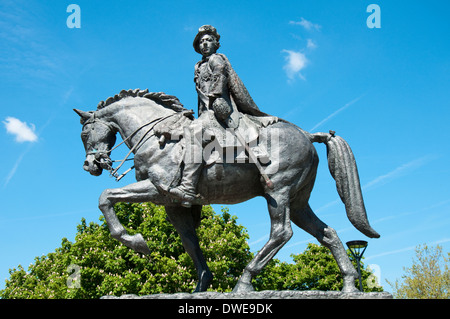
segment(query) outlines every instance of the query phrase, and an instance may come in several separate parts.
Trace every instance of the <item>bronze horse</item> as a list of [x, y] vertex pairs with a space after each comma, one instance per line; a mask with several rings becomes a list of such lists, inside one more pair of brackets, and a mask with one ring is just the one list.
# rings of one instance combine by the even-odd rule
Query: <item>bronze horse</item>
[[266, 138], [265, 145], [272, 158], [263, 167], [270, 177], [273, 187], [269, 187], [261, 177], [261, 173], [254, 164], [248, 162], [218, 161], [204, 167], [198, 185], [199, 197], [191, 208], [182, 207], [158, 186], [175, 181], [181, 169], [185, 150], [182, 133], [172, 135], [162, 134], [161, 128], [167, 123], [176, 128], [186, 127], [195, 120], [174, 96], [137, 89], [122, 92], [100, 103], [96, 111], [87, 112], [74, 110], [80, 116], [83, 127], [81, 135], [86, 153], [84, 169], [95, 176], [101, 175], [103, 169], [111, 169], [110, 157], [118, 132], [134, 157], [135, 174], [137, 182], [120, 188], [104, 190], [99, 199], [99, 207], [105, 217], [112, 237], [134, 250], [144, 254], [151, 253], [142, 234], [130, 235], [120, 223], [114, 211], [114, 204], [120, 202], [152, 202], [159, 205], [164, 205], [168, 218], [180, 235], [184, 248], [193, 260], [198, 274], [198, 283], [194, 292], [206, 291], [213, 278], [200, 248], [195, 229], [199, 224], [202, 205], [213, 204], [233, 204], [246, 201], [257, 196], [263, 196], [267, 201], [271, 224], [269, 240], [246, 267], [233, 292], [253, 291], [251, 281], [287, 242], [292, 237], [291, 221], [314, 237], [331, 251], [342, 273], [345, 292], [357, 291], [353, 282], [358, 276], [347, 255], [346, 251], [335, 230], [324, 223], [314, 214], [308, 203], [316, 177], [318, 157], [313, 141], [326, 144], [330, 172], [336, 182], [338, 192], [345, 206], [348, 218], [359, 231], [371, 238], [378, 238], [379, 234], [369, 225], [363, 201], [357, 168], [351, 149], [343, 139], [331, 133], [309, 133], [283, 119], [262, 129], [260, 136], [278, 136], [277, 143], [272, 143]]

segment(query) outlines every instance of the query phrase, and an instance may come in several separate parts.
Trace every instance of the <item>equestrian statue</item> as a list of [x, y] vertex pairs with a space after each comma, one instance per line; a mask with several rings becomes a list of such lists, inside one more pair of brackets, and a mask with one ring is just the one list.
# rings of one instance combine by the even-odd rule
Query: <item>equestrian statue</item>
[[[354, 284], [358, 274], [349, 259], [345, 249], [335, 230], [327, 225], [316, 216], [308, 203], [314, 184], [319, 160], [313, 142], [326, 144], [329, 170], [336, 183], [338, 193], [345, 207], [348, 218], [355, 228], [371, 239], [380, 236], [369, 224], [363, 200], [357, 168], [354, 156], [347, 142], [332, 131], [328, 133], [309, 133], [287, 121], [260, 111], [225, 55], [218, 53], [220, 36], [214, 27], [206, 25], [200, 28], [193, 42], [194, 50], [203, 56], [195, 66], [195, 85], [198, 96], [198, 118], [194, 118], [193, 111], [185, 108], [175, 96], [147, 90], [125, 90], [99, 103], [95, 111], [74, 110], [81, 118], [82, 129], [81, 136], [86, 153], [83, 169], [98, 177], [105, 168], [119, 180], [126, 172], [119, 176], [118, 170], [133, 153], [136, 182], [123, 187], [104, 190], [99, 199], [99, 207], [105, 218], [112, 237], [139, 253], [151, 254], [146, 242], [141, 234], [129, 235], [115, 214], [114, 205], [119, 202], [151, 202], [165, 207], [168, 218], [180, 235], [184, 248], [192, 259], [197, 270], [198, 282], [194, 292], [206, 291], [212, 280], [212, 274], [202, 253], [196, 233], [203, 205], [216, 204], [237, 204], [259, 196], [266, 198], [271, 222], [270, 239], [245, 268], [232, 292], [253, 291], [252, 280], [287, 242], [292, 237], [291, 221], [314, 237], [331, 251], [343, 276], [343, 292], [358, 291]], [[129, 148], [129, 153], [114, 170], [110, 157], [111, 152], [123, 143]], [[115, 145], [117, 132], [122, 138], [122, 143]]]

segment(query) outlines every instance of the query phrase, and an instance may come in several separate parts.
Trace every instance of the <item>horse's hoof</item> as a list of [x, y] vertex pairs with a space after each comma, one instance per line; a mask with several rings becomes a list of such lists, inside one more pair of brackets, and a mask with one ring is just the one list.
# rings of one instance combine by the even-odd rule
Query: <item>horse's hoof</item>
[[344, 287], [341, 292], [346, 293], [354, 293], [358, 292], [357, 293], [362, 292], [355, 287], [348, 286], [346, 286], [348, 287]]
[[131, 247], [134, 250], [138, 252], [146, 255], [150, 255], [151, 253], [150, 249], [149, 249], [147, 244], [143, 237], [140, 233], [137, 234], [132, 236]]
[[212, 282], [213, 276], [210, 272], [204, 271], [203, 271], [200, 277], [196, 288], [193, 292], [193, 293], [202, 292], [207, 290], [211, 282]]

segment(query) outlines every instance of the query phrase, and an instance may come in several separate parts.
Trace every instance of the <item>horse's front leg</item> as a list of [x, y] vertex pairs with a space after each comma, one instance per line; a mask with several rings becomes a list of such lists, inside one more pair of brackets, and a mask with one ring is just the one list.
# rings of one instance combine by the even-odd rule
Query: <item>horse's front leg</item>
[[141, 234], [132, 235], [128, 234], [124, 227], [120, 222], [114, 210], [114, 205], [119, 202], [134, 202], [138, 203], [143, 202], [148, 202], [153, 200], [159, 195], [154, 185], [149, 180], [146, 180], [131, 184], [121, 188], [111, 189], [106, 189], [101, 195], [99, 199], [99, 208], [104, 215], [112, 237], [116, 239], [128, 247], [142, 254], [150, 254], [150, 251], [145, 240], [144, 239]]

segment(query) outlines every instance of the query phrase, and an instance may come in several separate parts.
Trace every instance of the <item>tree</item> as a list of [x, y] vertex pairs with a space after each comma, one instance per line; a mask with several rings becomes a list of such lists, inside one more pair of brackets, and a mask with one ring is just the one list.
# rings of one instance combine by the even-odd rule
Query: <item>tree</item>
[[[140, 204], [119, 203], [115, 207], [119, 219], [130, 234], [140, 232], [147, 240], [152, 255], [146, 256], [133, 251], [112, 238], [103, 217], [100, 217], [101, 225], [91, 222], [88, 226], [84, 218], [77, 227], [77, 231], [74, 244], [64, 237], [61, 247], [45, 256], [35, 258], [34, 264], [30, 265], [28, 272], [20, 265], [10, 271], [10, 277], [0, 295], [3, 299], [16, 298], [96, 298], [106, 295], [136, 294], [141, 295], [159, 293], [191, 292], [196, 286], [197, 277], [193, 262], [184, 250], [180, 239], [173, 226], [167, 221], [164, 208], [150, 203]], [[210, 289], [216, 291], [231, 291], [246, 264], [250, 261], [251, 255], [247, 241], [248, 235], [244, 227], [237, 224], [236, 217], [229, 214], [227, 208], [222, 209], [222, 215], [216, 214], [210, 206], [205, 206], [202, 212], [203, 218], [197, 232], [208, 264], [215, 277]]]
[[442, 251], [442, 246], [429, 247], [425, 244], [416, 247], [415, 252], [415, 260], [413, 257], [413, 265], [409, 268], [404, 267], [405, 274], [401, 277], [403, 281], [396, 280], [395, 283], [388, 282], [393, 289], [393, 294], [394, 298], [405, 299], [446, 299], [450, 298], [450, 274], [449, 267], [450, 253], [448, 253], [446, 258]]
[[[303, 254], [291, 255], [295, 264], [289, 264], [285, 262], [280, 263], [279, 261], [274, 259], [262, 272], [255, 280], [255, 287], [261, 290], [267, 289], [282, 290], [321, 290], [325, 291], [332, 290], [341, 290], [343, 287], [343, 280], [338, 266], [330, 251], [325, 247], [320, 245], [309, 243]], [[370, 292], [383, 291], [382, 287], [373, 282], [374, 275], [369, 271], [363, 268], [365, 264], [361, 263], [361, 274], [363, 285], [363, 291]], [[352, 263], [356, 268], [356, 260]], [[358, 286], [357, 281], [355, 281], [355, 286]], [[348, 252], [349, 257], [352, 255]], [[278, 278], [283, 278], [283, 280], [277, 279]]]
[[[167, 221], [164, 208], [150, 203], [138, 204], [119, 203], [115, 207], [119, 219], [130, 234], [142, 233], [152, 253], [148, 256], [133, 251], [111, 237], [104, 218], [100, 217], [101, 224], [89, 223], [82, 219], [73, 242], [63, 237], [61, 246], [47, 255], [35, 258], [35, 262], [26, 271], [21, 265], [11, 270], [4, 290], [0, 291], [0, 297], [5, 299], [16, 298], [59, 298], [64, 299], [85, 298], [98, 298], [105, 295], [115, 295], [132, 294], [143, 295], [161, 293], [189, 292], [194, 290], [197, 280], [196, 270], [192, 261], [184, 250], [180, 239], [173, 226]], [[223, 208], [221, 214], [216, 214], [210, 206], [204, 206], [202, 213], [202, 220], [197, 232], [202, 250], [214, 277], [213, 281], [208, 291], [228, 292], [232, 290], [245, 267], [253, 257], [247, 242], [249, 237], [245, 228], [237, 223], [237, 217], [230, 214], [228, 208]], [[280, 289], [307, 290], [313, 289], [328, 290], [338, 290], [342, 288], [342, 279], [337, 265], [328, 249], [318, 245], [310, 244], [303, 254], [293, 255], [295, 264], [291, 264], [274, 259], [266, 267], [264, 271], [254, 279], [255, 290]], [[363, 269], [363, 279], [371, 274]]]

